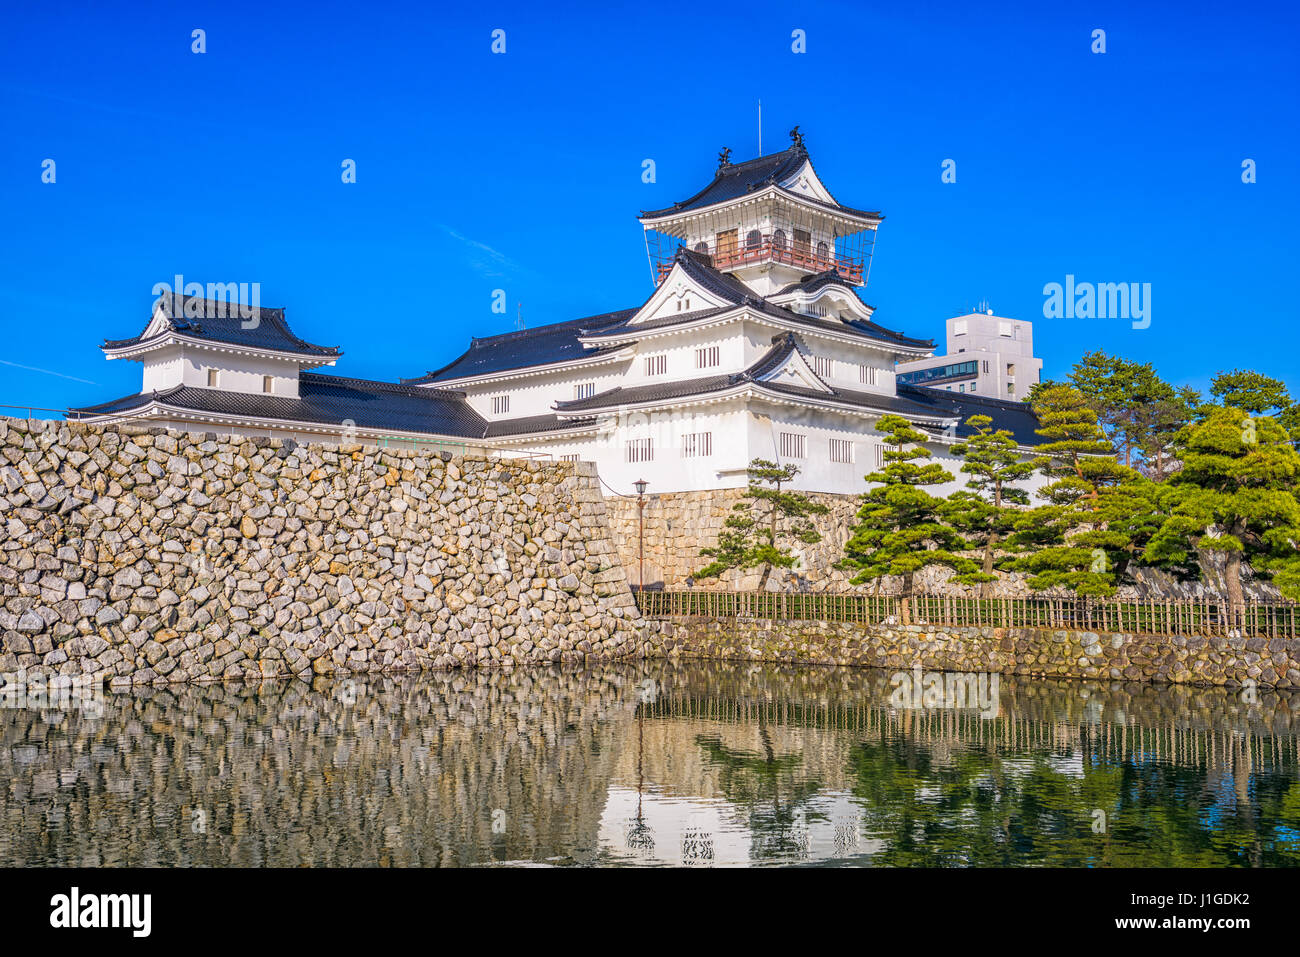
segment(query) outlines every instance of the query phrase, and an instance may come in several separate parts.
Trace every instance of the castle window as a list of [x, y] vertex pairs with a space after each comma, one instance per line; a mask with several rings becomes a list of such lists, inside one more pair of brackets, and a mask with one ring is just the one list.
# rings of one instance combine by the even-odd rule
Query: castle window
[[702, 432], [683, 435], [682, 448], [682, 457], [704, 457], [712, 455], [712, 432]]
[[749, 250], [757, 250], [761, 245], [761, 235], [759, 231], [755, 229], [748, 232], [746, 238], [746, 248]]
[[697, 253], [708, 254], [708, 244], [704, 241], [698, 241], [695, 246], [694, 249]]
[[852, 440], [842, 439], [829, 439], [829, 454], [831, 463], [854, 464], [854, 444]]
[[508, 413], [510, 406], [509, 395], [492, 396], [492, 412], [497, 415]]
[[827, 243], [823, 241], [819, 241], [816, 248], [818, 258], [822, 264], [827, 264], [829, 260], [829, 251]]
[[645, 357], [645, 376], [653, 376], [666, 374], [666, 362], [667, 358], [666, 354], [661, 354]]
[[786, 248], [786, 234], [784, 230], [780, 229], [776, 229], [772, 235], [772, 244], [774, 249], [783, 250]]
[[268, 375], [263, 376], [263, 392], [269, 394], [273, 392], [273, 377]]
[[580, 399], [589, 398], [595, 394], [595, 383], [593, 382], [575, 384], [574, 389], [574, 399]]
[[576, 454], [564, 454], [559, 457], [559, 460], [563, 462], [578, 462], [580, 459], [579, 455], [575, 453]]
[[876, 468], [884, 468], [887, 464], [885, 457], [885, 446], [880, 443], [874, 443], [874, 459]]
[[654, 449], [653, 438], [647, 437], [645, 438], [629, 440], [626, 444], [626, 461], [630, 463], [654, 461]]
[[859, 365], [859, 380], [861, 384], [872, 385], [878, 385], [877, 379], [878, 371], [876, 367], [863, 364]]
[[793, 250], [796, 257], [808, 258], [811, 250], [811, 235], [809, 231], [795, 228], [793, 231]]
[[802, 434], [782, 432], [779, 436], [779, 448], [781, 457], [788, 459], [802, 459], [806, 457], [806, 436]]
[[816, 374], [821, 377], [831, 377], [834, 373], [834, 361], [831, 357], [813, 356], [813, 369]]
[[720, 364], [720, 348], [717, 346], [699, 348], [695, 350], [696, 364], [696, 368], [704, 368], [715, 367]]
[[214, 388], [218, 387], [218, 370], [214, 369], [207, 369], [207, 387]]

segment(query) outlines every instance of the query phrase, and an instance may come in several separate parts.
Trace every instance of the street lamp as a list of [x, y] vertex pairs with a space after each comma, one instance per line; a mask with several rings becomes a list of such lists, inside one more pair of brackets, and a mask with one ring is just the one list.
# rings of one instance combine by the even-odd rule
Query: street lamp
[[643, 593], [644, 585], [644, 494], [648, 484], [643, 478], [635, 482], [634, 486], [637, 492], [638, 515], [639, 521], [639, 577], [638, 594]]

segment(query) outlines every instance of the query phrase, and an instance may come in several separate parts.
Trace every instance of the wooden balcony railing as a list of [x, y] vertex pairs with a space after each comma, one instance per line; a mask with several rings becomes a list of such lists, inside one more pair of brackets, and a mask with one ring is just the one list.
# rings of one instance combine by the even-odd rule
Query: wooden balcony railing
[[[742, 240], [733, 246], [715, 244], [699, 251], [709, 254], [715, 268], [724, 269], [761, 262], [777, 262], [819, 272], [833, 269], [847, 281], [857, 284], [863, 283], [864, 260], [836, 256], [834, 250], [828, 247], [825, 252], [819, 252], [816, 246], [794, 242], [788, 238], [774, 241], [769, 234], [754, 239]], [[658, 263], [658, 279], [661, 283], [672, 267], [672, 259]]]
[[691, 591], [642, 591], [635, 594], [642, 613], [650, 617], [748, 618], [783, 621], [812, 620], [869, 624], [899, 624], [1007, 628], [1027, 627], [1125, 633], [1246, 636], [1295, 639], [1300, 635], [1300, 603], [1249, 601], [1234, 612], [1228, 604], [1206, 600], [1104, 600], [1080, 598], [981, 598], [917, 594], [908, 598], [854, 594], [814, 594], [763, 592]]

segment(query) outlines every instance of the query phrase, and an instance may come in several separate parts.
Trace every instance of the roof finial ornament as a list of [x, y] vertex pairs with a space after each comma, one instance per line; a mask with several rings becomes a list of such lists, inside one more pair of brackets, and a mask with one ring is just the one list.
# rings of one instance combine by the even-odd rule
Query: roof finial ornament
[[730, 161], [731, 149], [725, 147], [718, 153], [718, 169], [721, 170], [731, 165]]
[[798, 150], [805, 150], [805, 145], [803, 137], [799, 131], [799, 127], [797, 124], [789, 133], [793, 147]]

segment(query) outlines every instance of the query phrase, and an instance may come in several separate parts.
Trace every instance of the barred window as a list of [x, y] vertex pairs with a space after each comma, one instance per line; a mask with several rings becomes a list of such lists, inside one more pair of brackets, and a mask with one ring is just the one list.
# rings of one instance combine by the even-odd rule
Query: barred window
[[581, 459], [578, 454], [574, 453], [575, 454], [564, 454], [559, 457], [559, 460], [563, 462], [577, 462]]
[[682, 448], [682, 457], [704, 457], [712, 455], [712, 432], [701, 432], [683, 435]]
[[834, 373], [834, 361], [832, 358], [820, 356], [813, 356], [813, 367], [814, 371], [818, 376], [825, 377], [831, 377]]
[[595, 382], [581, 383], [574, 385], [574, 399], [582, 399], [590, 397], [595, 394]]
[[645, 438], [629, 440], [626, 444], [626, 459], [628, 463], [654, 461], [654, 446], [652, 437]]
[[789, 459], [802, 459], [806, 457], [806, 436], [801, 434], [782, 432], [779, 436], [779, 448], [781, 457]]
[[861, 384], [874, 385], [878, 385], [878, 367], [861, 364], [859, 367], [859, 380]]
[[509, 395], [492, 396], [492, 410], [493, 414], [501, 414], [508, 413], [510, 408]]
[[667, 357], [665, 353], [659, 355], [649, 356], [645, 357], [645, 374], [649, 376], [662, 375], [666, 373], [666, 363]]
[[715, 367], [720, 364], [720, 348], [717, 346], [698, 348], [695, 351], [696, 363], [696, 368], [704, 368]]
[[852, 464], [855, 460], [855, 446], [852, 440], [831, 438], [829, 442], [830, 461], [834, 463]]
[[207, 383], [208, 387], [214, 388], [218, 386], [218, 370], [214, 369], [207, 369]]
[[886, 449], [884, 444], [880, 443], [874, 443], [874, 454], [875, 466], [878, 468], [884, 468], [887, 464], [885, 457], [885, 453]]

